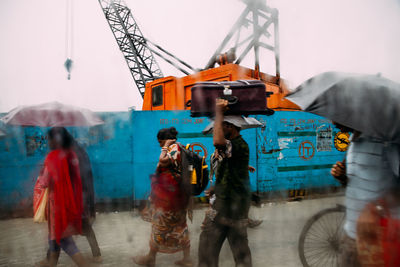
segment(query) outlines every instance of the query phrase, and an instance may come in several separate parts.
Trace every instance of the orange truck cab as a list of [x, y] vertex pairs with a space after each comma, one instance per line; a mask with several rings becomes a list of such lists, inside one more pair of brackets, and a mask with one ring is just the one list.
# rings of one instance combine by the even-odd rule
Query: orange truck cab
[[[247, 80], [254, 80], [256, 76], [254, 70], [240, 66], [236, 64], [227, 64], [218, 67], [205, 70], [186, 76], [179, 78], [172, 76], [165, 77], [148, 83], [146, 85], [142, 110], [187, 110], [191, 108], [185, 105], [191, 98], [191, 88], [196, 82], [207, 81], [224, 81]], [[285, 95], [290, 92], [277, 77], [263, 73], [259, 73], [259, 79], [265, 83], [266, 87], [266, 91], [272, 93], [267, 100], [267, 107], [276, 110], [301, 110], [298, 106], [288, 100], [284, 99]]]

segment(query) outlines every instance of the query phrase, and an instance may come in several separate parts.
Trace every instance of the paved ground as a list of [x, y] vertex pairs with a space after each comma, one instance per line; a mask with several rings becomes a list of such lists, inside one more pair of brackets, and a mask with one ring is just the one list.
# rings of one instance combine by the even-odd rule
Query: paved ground
[[[285, 267], [292, 267], [301, 266], [297, 251], [297, 241], [301, 230], [307, 219], [316, 212], [327, 207], [332, 207], [343, 202], [343, 197], [330, 197], [296, 202], [265, 203], [261, 208], [251, 207], [251, 217], [265, 220], [257, 229], [249, 229], [249, 240], [254, 266]], [[94, 227], [104, 259], [103, 263], [96, 266], [134, 266], [131, 260], [131, 256], [145, 253], [148, 249], [148, 241], [150, 230], [150, 224], [142, 221], [135, 212], [114, 212], [116, 213], [98, 214]], [[44, 257], [47, 247], [47, 224], [36, 224], [30, 219], [14, 219], [0, 221], [0, 266], [31, 266]], [[193, 224], [189, 224], [192, 248], [191, 248], [193, 259], [197, 261], [198, 240], [200, 232], [200, 225], [204, 217], [204, 208], [195, 210]], [[232, 255], [226, 241], [220, 255], [220, 267], [234, 266]], [[157, 258], [157, 266], [175, 266], [173, 262], [182, 256], [177, 254], [170, 255], [160, 254]], [[91, 257], [90, 249], [84, 237], [78, 236], [75, 241], [86, 257]], [[60, 257], [59, 266], [75, 266], [66, 254], [62, 253]]]

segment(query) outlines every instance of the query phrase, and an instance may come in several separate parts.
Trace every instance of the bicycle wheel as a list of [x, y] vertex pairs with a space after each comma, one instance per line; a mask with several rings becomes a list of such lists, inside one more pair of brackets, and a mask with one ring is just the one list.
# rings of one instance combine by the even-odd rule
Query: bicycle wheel
[[338, 266], [339, 243], [342, 232], [345, 215], [345, 210], [344, 206], [338, 205], [337, 207], [325, 209], [312, 216], [307, 222], [303, 228], [299, 240], [298, 248], [300, 259], [304, 267], [313, 267], [322, 266], [326, 267], [330, 266], [334, 267]]

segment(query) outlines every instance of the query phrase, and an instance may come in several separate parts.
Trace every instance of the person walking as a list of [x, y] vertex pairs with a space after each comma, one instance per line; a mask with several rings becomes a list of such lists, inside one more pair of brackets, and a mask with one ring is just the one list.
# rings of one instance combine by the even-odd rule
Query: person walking
[[98, 263], [102, 262], [101, 254], [99, 246], [97, 242], [96, 235], [93, 230], [92, 226], [94, 221], [96, 218], [96, 214], [94, 197], [93, 174], [92, 170], [92, 166], [90, 162], [89, 156], [83, 147], [71, 136], [72, 140], [72, 149], [76, 154], [78, 158], [79, 162], [79, 170], [81, 175], [82, 185], [83, 208], [82, 217], [82, 233], [86, 238], [89, 244], [92, 254], [94, 262]]
[[[214, 206], [215, 194], [214, 187], [210, 185], [210, 189], [205, 190], [205, 195], [209, 200], [209, 206], [210, 204], [209, 210], [206, 211], [206, 216], [208, 216], [214, 212], [215, 214]], [[211, 178], [218, 168], [218, 166], [222, 157], [220, 158], [218, 155], [218, 150], [214, 150], [216, 151], [211, 155], [211, 170], [212, 168], [211, 176]], [[251, 228], [256, 228], [260, 225], [262, 224], [263, 220], [257, 219], [252, 219], [249, 215], [248, 220], [248, 227]], [[251, 200], [255, 202], [256, 205], [259, 205], [260, 201], [260, 197], [254, 193], [252, 193], [251, 198]], [[254, 173], [256, 170], [253, 166], [249, 165], [248, 169], [250, 173]]]
[[225, 239], [228, 239], [229, 244], [235, 260], [236, 266], [252, 266], [251, 253], [248, 244], [247, 232], [248, 222], [248, 215], [251, 199], [251, 195], [248, 168], [249, 164], [249, 148], [247, 144], [240, 134], [240, 125], [235, 125], [234, 121], [224, 119], [224, 113], [228, 104], [227, 100], [217, 99], [216, 104], [216, 114], [213, 133], [213, 141], [218, 153], [222, 160], [219, 165], [216, 175], [215, 190], [215, 199], [213, 205], [216, 212], [205, 217], [200, 236], [198, 256], [199, 260], [198, 267], [213, 267], [218, 266], [219, 254]]
[[176, 142], [178, 132], [174, 127], [161, 129], [158, 133], [157, 137], [161, 150], [157, 167], [156, 174], [151, 177], [151, 192], [150, 199], [151, 203], [150, 220], [152, 224], [152, 228], [150, 240], [150, 249], [147, 255], [133, 257], [134, 262], [139, 265], [151, 266], [155, 265], [157, 253], [175, 253], [183, 250], [183, 258], [175, 262], [176, 265], [185, 266], [193, 266], [190, 256], [190, 243], [188, 227], [186, 222], [187, 212], [190, 196], [183, 188], [182, 183], [181, 148]]
[[83, 205], [82, 220], [82, 233], [86, 238], [90, 246], [92, 253], [93, 258], [91, 259], [95, 262], [98, 263], [102, 262], [101, 252], [97, 241], [95, 233], [92, 227], [92, 225], [96, 217], [95, 204], [95, 198], [92, 169], [89, 157], [87, 153], [83, 147], [73, 138], [72, 149], [76, 154], [78, 158], [82, 184]]
[[[65, 128], [63, 128], [62, 132], [66, 133], [68, 140], [71, 140], [71, 148], [75, 153], [78, 159], [79, 165], [79, 170], [81, 178], [82, 196], [83, 207], [82, 212], [82, 234], [86, 237], [91, 248], [92, 253], [93, 257], [93, 262], [98, 263], [102, 262], [102, 258], [98, 244], [92, 225], [95, 219], [96, 214], [95, 209], [93, 175], [90, 160], [88, 155], [84, 148], [81, 146]], [[50, 248], [47, 253], [47, 257], [40, 262], [39, 266], [49, 266], [50, 252]]]
[[61, 127], [54, 127], [48, 131], [48, 140], [51, 151], [46, 157], [43, 168], [39, 177], [38, 183], [41, 188], [49, 188], [46, 217], [48, 222], [49, 238], [49, 258], [46, 266], [56, 266], [59, 258], [61, 248], [70, 256], [77, 266], [87, 266], [86, 261], [77, 247], [72, 237], [74, 235], [82, 233], [82, 224], [81, 217], [83, 208], [82, 205], [82, 186], [79, 168], [78, 158], [71, 148], [72, 140], [65, 128]]
[[[365, 208], [378, 200], [390, 197], [392, 190], [399, 187], [399, 165], [398, 156], [400, 152], [399, 146], [395, 144], [386, 143], [376, 138], [367, 136], [358, 131], [354, 131], [347, 153], [345, 161], [338, 162], [331, 168], [331, 174], [343, 184], [347, 186], [345, 196], [346, 215], [344, 225], [344, 233], [341, 239], [339, 251], [339, 265], [343, 267], [353, 267], [362, 266], [360, 260], [362, 257], [357, 249], [357, 240], [367, 240], [372, 241], [371, 237], [376, 235], [376, 230], [380, 227], [372, 221], [366, 221], [360, 217]], [[336, 124], [337, 127], [343, 131], [353, 131], [352, 129]], [[398, 209], [398, 202], [390, 208]], [[380, 213], [378, 204], [375, 212]], [[399, 215], [394, 213], [394, 218], [400, 218]]]

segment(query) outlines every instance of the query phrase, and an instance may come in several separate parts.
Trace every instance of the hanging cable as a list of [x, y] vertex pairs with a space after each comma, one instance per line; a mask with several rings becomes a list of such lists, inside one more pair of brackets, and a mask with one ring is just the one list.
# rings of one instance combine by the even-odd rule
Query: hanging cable
[[70, 0], [70, 41], [70, 57], [73, 58], [74, 56], [74, 22], [74, 0]]
[[64, 66], [66, 69], [68, 73], [67, 79], [70, 80], [73, 61], [72, 59], [73, 55], [73, 4], [72, 0], [66, 0], [66, 19], [65, 40], [65, 53], [66, 61], [64, 62]]

